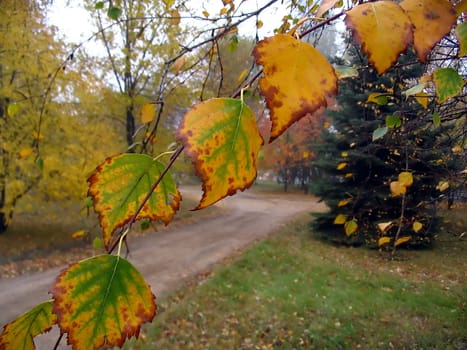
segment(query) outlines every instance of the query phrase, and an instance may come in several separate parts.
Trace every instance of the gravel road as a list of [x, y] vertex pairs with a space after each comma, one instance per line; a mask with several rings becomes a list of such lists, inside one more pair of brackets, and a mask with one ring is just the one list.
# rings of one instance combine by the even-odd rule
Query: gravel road
[[[165, 295], [179, 287], [190, 278], [208, 270], [214, 265], [255, 241], [268, 235], [301, 213], [305, 212], [323, 210], [324, 206], [316, 201], [313, 197], [300, 195], [270, 195], [251, 192], [245, 192], [225, 199], [218, 204], [224, 208], [219, 215], [209, 217], [191, 224], [181, 225], [141, 237], [129, 240], [131, 253], [128, 258], [143, 275], [152, 287], [154, 294], [158, 297]], [[20, 314], [35, 305], [50, 298], [48, 291], [57, 275], [64, 267], [60, 267], [41, 272], [24, 275], [11, 279], [0, 279], [0, 327], [16, 318]], [[58, 334], [57, 328], [34, 339], [38, 349], [52, 349]], [[199, 192], [193, 189], [184, 189], [181, 193], [185, 196], [199, 196]], [[60, 349], [69, 349], [64, 345], [66, 341], [62, 340]]]

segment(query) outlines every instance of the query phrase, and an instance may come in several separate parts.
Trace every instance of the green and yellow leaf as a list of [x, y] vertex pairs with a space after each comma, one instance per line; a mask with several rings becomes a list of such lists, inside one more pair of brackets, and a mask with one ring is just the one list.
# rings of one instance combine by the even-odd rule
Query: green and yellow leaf
[[358, 77], [358, 70], [355, 68], [350, 66], [338, 65], [333, 65], [333, 66], [338, 77], [338, 79], [343, 79], [353, 77]]
[[409, 236], [399, 237], [395, 242], [394, 245], [396, 247], [411, 240], [411, 237]]
[[57, 323], [57, 316], [52, 311], [52, 299], [36, 306], [10, 323], [4, 326], [2, 334], [0, 336], [0, 349], [9, 350], [31, 350], [36, 348], [32, 338], [38, 335], [49, 331], [53, 325]]
[[239, 190], [244, 190], [251, 186], [257, 175], [256, 163], [263, 140], [257, 126], [254, 113], [242, 100], [229, 98], [215, 98], [197, 104], [185, 114], [184, 120], [178, 132], [178, 139], [184, 144], [186, 152], [193, 162], [197, 173], [202, 180], [203, 196], [196, 209], [200, 209], [211, 205], [229, 195], [233, 195]]
[[143, 105], [141, 109], [140, 114], [141, 123], [145, 124], [151, 122], [155, 119], [156, 113], [155, 103], [148, 103], [144, 105]]
[[334, 222], [333, 223], [338, 225], [345, 224], [346, 220], [346, 215], [342, 214], [338, 214], [334, 220]]
[[433, 74], [433, 80], [435, 84], [437, 96], [438, 96], [438, 103], [442, 103], [448, 99], [455, 96], [459, 95], [462, 91], [463, 87], [465, 83], [462, 77], [458, 73], [457, 71], [452, 68], [438, 68]]
[[358, 224], [356, 220], [354, 219], [351, 220], [346, 222], [345, 222], [344, 226], [345, 232], [347, 236], [350, 236], [355, 233], [358, 229]]
[[272, 128], [270, 142], [276, 139], [292, 124], [308, 114], [312, 114], [320, 108], [327, 106], [327, 98], [333, 96], [337, 93], [337, 77], [334, 69], [322, 54], [312, 46], [289, 35], [279, 34], [260, 41], [253, 52], [257, 64], [262, 65], [264, 75], [259, 82], [261, 92], [271, 113]]
[[[165, 167], [163, 163], [143, 154], [121, 154], [106, 159], [94, 172], [88, 179], [89, 186], [88, 195], [92, 197], [95, 211], [99, 214], [100, 223], [103, 230], [103, 238], [105, 246], [108, 247], [113, 233], [116, 229], [123, 226], [129, 222], [156, 180], [159, 178]], [[174, 215], [179, 208], [181, 196], [171, 175], [167, 173], [143, 207], [136, 220], [147, 218], [151, 220], [159, 220], [167, 224], [171, 221]]]
[[345, 21], [348, 27], [353, 31], [355, 40], [362, 45], [362, 49], [368, 56], [370, 61], [376, 69], [379, 74], [383, 73], [395, 63], [400, 53], [406, 50], [408, 45], [412, 43], [412, 25], [408, 16], [397, 3], [389, 1], [375, 1], [377, 2], [366, 3], [356, 6], [347, 12]]
[[384, 236], [378, 239], [378, 246], [380, 247], [391, 242], [391, 238], [387, 236]]
[[371, 103], [375, 103], [379, 105], [385, 105], [388, 103], [388, 99], [387, 94], [381, 93], [370, 93], [370, 94], [368, 97], [366, 102]]
[[455, 22], [456, 18], [456, 12], [448, 0], [403, 0], [400, 4], [410, 19], [414, 26], [414, 47], [420, 61], [425, 62], [428, 54], [437, 42], [448, 33]]
[[463, 23], [458, 24], [456, 30], [456, 34], [458, 38], [459, 42], [459, 52], [458, 57], [462, 57], [467, 54], [467, 22], [463, 22]]
[[98, 349], [104, 345], [108, 347], [117, 346], [121, 347], [127, 338], [139, 335], [141, 325], [152, 320], [156, 312], [155, 298], [150, 287], [138, 271], [126, 260], [119, 256], [104, 254], [71, 265], [58, 276], [50, 291], [54, 298], [53, 311], [57, 314], [58, 322], [61, 330], [68, 334], [68, 340], [75, 350], [81, 350]]

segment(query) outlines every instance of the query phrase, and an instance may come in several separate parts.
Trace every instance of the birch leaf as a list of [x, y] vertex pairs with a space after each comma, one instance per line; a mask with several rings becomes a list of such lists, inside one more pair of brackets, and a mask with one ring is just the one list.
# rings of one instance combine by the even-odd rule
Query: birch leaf
[[265, 98], [267, 106], [271, 112], [272, 125], [270, 142], [276, 139], [292, 124], [308, 114], [312, 114], [320, 108], [327, 106], [327, 98], [337, 94], [337, 77], [333, 67], [319, 51], [312, 46], [289, 35], [279, 34], [260, 41], [253, 51], [256, 63], [263, 66], [263, 76], [259, 81], [261, 93]]
[[53, 309], [58, 319], [58, 323], [62, 331], [68, 334], [68, 340], [75, 350], [83, 350], [98, 349], [104, 346], [108, 347], [115, 346], [121, 347], [127, 338], [139, 335], [141, 325], [152, 320], [156, 312], [155, 298], [149, 286], [139, 272], [126, 260], [119, 256], [104, 254], [73, 264], [60, 273], [50, 291], [54, 298]]
[[414, 26], [414, 47], [420, 61], [425, 62], [427, 56], [438, 41], [448, 33], [455, 22], [456, 18], [456, 12], [448, 0], [403, 0], [400, 4], [407, 14]]
[[[89, 186], [88, 195], [92, 197], [95, 211], [99, 214], [100, 223], [103, 230], [103, 238], [105, 246], [108, 247], [113, 233], [118, 228], [123, 226], [130, 221], [139, 206], [150, 190], [154, 182], [158, 179], [165, 167], [161, 161], [154, 161], [151, 157], [141, 154], [121, 154], [106, 159], [94, 172], [88, 179]], [[159, 220], [167, 224], [171, 221], [180, 205], [181, 196], [174, 181], [168, 172], [135, 219], [139, 220], [145, 218], [152, 220]]]
[[11, 350], [30, 350], [35, 349], [33, 338], [38, 335], [49, 331], [51, 328], [57, 321], [56, 315], [52, 313], [52, 301], [47, 301], [36, 306], [10, 323], [4, 326], [3, 332], [0, 336], [0, 349]]
[[406, 50], [413, 38], [411, 21], [407, 15], [397, 3], [389, 1], [375, 1], [377, 2], [366, 3], [356, 6], [347, 12], [345, 21], [348, 27], [353, 31], [355, 40], [362, 45], [362, 49], [368, 56], [370, 61], [376, 69], [379, 74], [383, 73], [395, 63], [400, 53]]
[[229, 98], [215, 98], [197, 104], [188, 111], [178, 132], [178, 139], [184, 144], [187, 155], [192, 159], [197, 173], [202, 180], [203, 194], [201, 201], [195, 209], [200, 209], [211, 205], [229, 195], [233, 195], [239, 190], [244, 190], [250, 187], [256, 178], [257, 172], [256, 164], [260, 148], [264, 143], [258, 129], [253, 111], [242, 100]]

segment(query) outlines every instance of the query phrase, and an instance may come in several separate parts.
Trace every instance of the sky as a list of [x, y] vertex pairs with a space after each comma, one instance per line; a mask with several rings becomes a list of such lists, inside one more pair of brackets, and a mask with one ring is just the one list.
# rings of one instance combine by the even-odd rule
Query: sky
[[[81, 6], [82, 1], [55, 0], [49, 13], [48, 18], [51, 24], [56, 25], [59, 29], [61, 35], [66, 41], [78, 44], [84, 41], [93, 34], [93, 30], [92, 21], [90, 13]], [[286, 10], [286, 6], [281, 4], [279, 0], [278, 4], [273, 6], [261, 15], [259, 19], [265, 24], [259, 31], [260, 38], [273, 35], [273, 29], [281, 25], [281, 20]], [[223, 6], [221, 0], [216, 1], [196, 1], [199, 6], [199, 14], [201, 17], [204, 10], [213, 15], [219, 12]], [[246, 0], [242, 6], [243, 12], [250, 12], [263, 5], [268, 2], [265, 0]], [[239, 35], [248, 35], [255, 29], [255, 17], [239, 26]]]

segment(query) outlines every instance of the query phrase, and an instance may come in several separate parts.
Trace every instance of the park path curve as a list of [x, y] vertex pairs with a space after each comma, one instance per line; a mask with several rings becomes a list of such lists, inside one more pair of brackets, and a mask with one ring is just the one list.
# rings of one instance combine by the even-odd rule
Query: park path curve
[[[325, 206], [310, 196], [291, 194], [273, 195], [254, 192], [244, 192], [225, 199], [218, 204], [222, 208], [217, 215], [213, 215], [193, 223], [179, 225], [129, 241], [131, 253], [128, 258], [143, 275], [151, 286], [154, 293], [158, 298], [182, 286], [184, 282], [200, 273], [208, 271], [214, 265], [257, 240], [263, 238], [291, 220], [300, 213], [323, 210]], [[50, 299], [48, 291], [55, 278], [64, 267], [60, 267], [40, 272], [24, 275], [11, 279], [0, 279], [0, 327], [39, 303]], [[48, 333], [35, 338], [37, 349], [52, 349], [59, 331], [54, 329]], [[184, 196], [199, 196], [199, 191], [189, 188], [182, 191]], [[70, 348], [61, 345], [59, 349]]]

